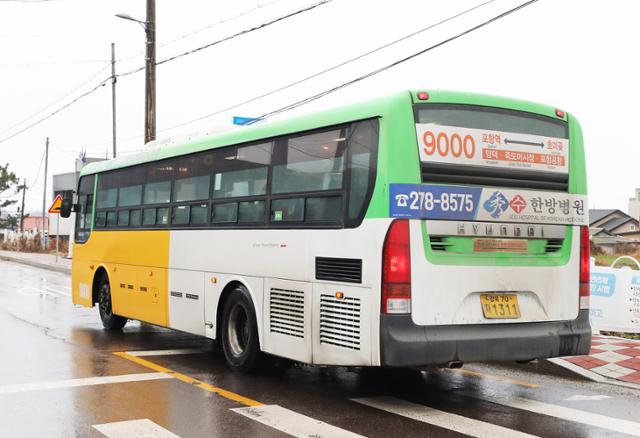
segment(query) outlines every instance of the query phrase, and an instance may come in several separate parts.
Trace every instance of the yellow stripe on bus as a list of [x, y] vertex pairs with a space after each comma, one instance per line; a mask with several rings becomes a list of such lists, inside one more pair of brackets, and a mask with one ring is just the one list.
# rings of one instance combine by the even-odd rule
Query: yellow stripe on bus
[[167, 374], [183, 382], [199, 388], [219, 395], [223, 397], [237, 402], [247, 406], [260, 406], [265, 405], [262, 403], [236, 393], [220, 388], [186, 375], [175, 371], [139, 357], [134, 356], [126, 352], [114, 352], [113, 354], [136, 363], [140, 365], [151, 369], [160, 372]]

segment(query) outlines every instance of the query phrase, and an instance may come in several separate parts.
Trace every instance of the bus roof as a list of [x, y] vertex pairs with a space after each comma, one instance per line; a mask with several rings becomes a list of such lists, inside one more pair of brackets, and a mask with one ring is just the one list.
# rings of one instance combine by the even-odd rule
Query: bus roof
[[[200, 137], [186, 142], [152, 147], [139, 153], [120, 157], [115, 159], [90, 163], [82, 169], [81, 175], [92, 174], [131, 166], [220, 147], [257, 141], [298, 132], [307, 131], [342, 123], [382, 116], [396, 103], [446, 103], [471, 104], [517, 110], [539, 114], [557, 119], [554, 107], [537, 103], [505, 97], [464, 92], [437, 90], [416, 90], [401, 92], [367, 101], [308, 114], [298, 117], [246, 126], [237, 130], [230, 130], [222, 133]], [[428, 101], [418, 100], [417, 93], [427, 91], [429, 95]]]

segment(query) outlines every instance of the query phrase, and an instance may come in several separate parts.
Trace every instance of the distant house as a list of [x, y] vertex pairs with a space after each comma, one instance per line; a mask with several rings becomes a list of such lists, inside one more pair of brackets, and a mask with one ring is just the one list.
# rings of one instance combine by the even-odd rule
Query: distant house
[[640, 224], [638, 220], [623, 212], [617, 209], [594, 209], [589, 211], [590, 229], [591, 240], [607, 252], [614, 252], [616, 245], [628, 243], [635, 244], [640, 243]]
[[[25, 217], [24, 220], [24, 232], [34, 233], [34, 234], [43, 230], [43, 219], [41, 215], [37, 215], [33, 214]], [[44, 229], [48, 229], [49, 222], [49, 218], [45, 216], [44, 225]]]

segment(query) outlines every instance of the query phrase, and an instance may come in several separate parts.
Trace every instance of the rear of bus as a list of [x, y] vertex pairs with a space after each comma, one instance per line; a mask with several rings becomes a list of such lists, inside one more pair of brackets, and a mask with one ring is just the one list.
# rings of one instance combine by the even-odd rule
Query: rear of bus
[[[538, 358], [586, 354], [590, 349], [591, 332], [588, 318], [589, 296], [589, 245], [584, 154], [580, 125], [571, 115], [551, 107], [503, 98], [444, 92], [412, 92], [413, 124], [402, 127], [411, 131], [411, 144], [386, 155], [391, 160], [402, 160], [388, 166], [390, 227], [383, 243], [380, 334], [380, 363], [388, 366], [459, 365], [464, 362], [498, 360], [526, 361]], [[418, 182], [406, 175], [415, 175], [419, 167]]]

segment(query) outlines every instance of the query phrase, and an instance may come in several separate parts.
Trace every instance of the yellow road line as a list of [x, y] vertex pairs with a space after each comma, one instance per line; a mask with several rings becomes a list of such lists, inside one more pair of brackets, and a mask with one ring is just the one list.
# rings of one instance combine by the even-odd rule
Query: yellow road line
[[167, 374], [181, 381], [189, 384], [209, 392], [214, 393], [247, 406], [263, 406], [263, 403], [251, 399], [227, 390], [220, 388], [178, 372], [172, 370], [142, 358], [134, 356], [126, 352], [114, 352], [113, 354], [136, 363], [140, 365], [151, 369], [160, 372]]
[[464, 369], [444, 369], [450, 372], [466, 375], [504, 382], [516, 385], [521, 386], [532, 388], [538, 388], [543, 385], [528, 382], [524, 381], [511, 379], [503, 376], [487, 374], [482, 373], [475, 371]]

